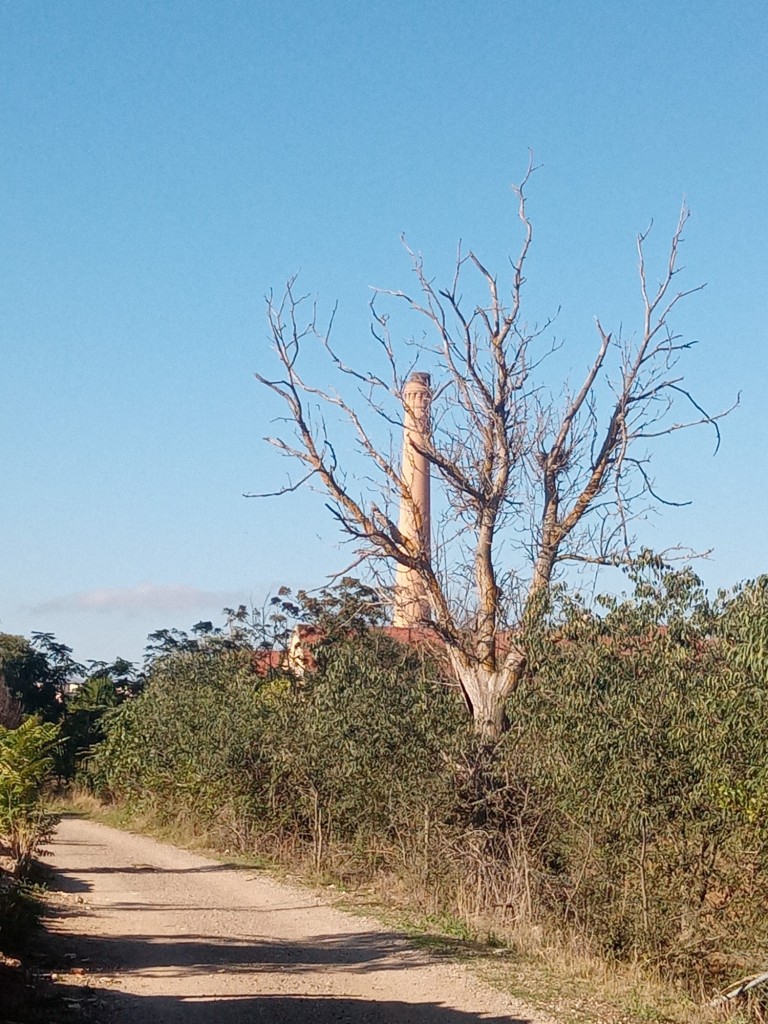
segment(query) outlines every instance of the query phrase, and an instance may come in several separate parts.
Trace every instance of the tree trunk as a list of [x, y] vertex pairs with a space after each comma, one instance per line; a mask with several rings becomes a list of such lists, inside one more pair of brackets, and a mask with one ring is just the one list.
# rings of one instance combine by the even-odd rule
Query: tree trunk
[[522, 652], [515, 651], [507, 656], [501, 666], [495, 669], [489, 669], [475, 662], [471, 662], [459, 652], [450, 651], [450, 655], [454, 670], [470, 707], [475, 732], [483, 746], [490, 747], [497, 744], [508, 727], [505, 705], [507, 700], [522, 676], [525, 666], [525, 658]]

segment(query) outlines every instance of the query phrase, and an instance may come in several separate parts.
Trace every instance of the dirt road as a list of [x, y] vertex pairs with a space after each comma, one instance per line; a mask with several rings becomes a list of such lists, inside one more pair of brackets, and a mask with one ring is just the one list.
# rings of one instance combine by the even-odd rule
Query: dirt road
[[59, 829], [50, 863], [63, 894], [63, 907], [49, 923], [57, 953], [75, 967], [73, 977], [97, 990], [102, 1021], [155, 1024], [297, 1024], [301, 1021], [322, 1024], [474, 1024], [483, 1020], [507, 1024], [549, 1024], [481, 985], [467, 969], [410, 947], [406, 940], [375, 923], [334, 909], [310, 892], [281, 884], [256, 870], [230, 867], [157, 841], [76, 818], [65, 818]]

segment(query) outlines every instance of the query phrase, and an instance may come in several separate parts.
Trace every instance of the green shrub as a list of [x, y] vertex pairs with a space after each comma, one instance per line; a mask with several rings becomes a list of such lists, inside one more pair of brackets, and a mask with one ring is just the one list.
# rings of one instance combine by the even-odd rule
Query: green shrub
[[42, 789], [53, 769], [53, 753], [58, 740], [58, 726], [52, 723], [43, 723], [35, 718], [26, 718], [17, 729], [0, 728], [0, 841], [9, 851], [16, 865], [17, 873], [24, 874], [32, 857], [51, 836], [58, 817], [46, 812], [42, 799]]
[[252, 673], [250, 656], [244, 651], [217, 651], [213, 652], [185, 651], [158, 659], [151, 669], [143, 693], [102, 716], [105, 739], [86, 760], [85, 776], [99, 793], [114, 799], [120, 799], [165, 821], [184, 816], [198, 824], [201, 831], [248, 832], [259, 801], [251, 780], [251, 764], [260, 740], [261, 720], [265, 712], [258, 697], [262, 681]]
[[268, 780], [268, 811], [271, 824], [311, 840], [318, 866], [330, 841], [368, 850], [377, 845], [384, 850], [397, 849], [403, 859], [410, 859], [425, 821], [445, 814], [452, 801], [451, 756], [463, 731], [463, 716], [454, 692], [447, 690], [436, 668], [429, 659], [371, 629], [326, 647], [319, 661], [323, 668], [280, 704], [265, 722], [264, 780]]
[[768, 600], [758, 612], [752, 587], [715, 607], [708, 605], [693, 574], [669, 573], [654, 581], [640, 580], [634, 599], [609, 603], [602, 618], [572, 604], [542, 645], [536, 677], [517, 692], [509, 709], [516, 728], [506, 740], [502, 759], [508, 774], [526, 782], [533, 803], [546, 819], [546, 842], [538, 854], [539, 882], [535, 902], [615, 956], [649, 959], [686, 979], [729, 977], [759, 966], [768, 948], [768, 755], [766, 662], [745, 664], [747, 637], [766, 629]]

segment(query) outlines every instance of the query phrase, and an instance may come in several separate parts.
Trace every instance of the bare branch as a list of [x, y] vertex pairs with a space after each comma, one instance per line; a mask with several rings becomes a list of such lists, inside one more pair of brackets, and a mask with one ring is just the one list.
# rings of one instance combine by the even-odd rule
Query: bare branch
[[298, 481], [292, 484], [289, 484], [275, 491], [269, 492], [243, 493], [243, 497], [250, 498], [259, 498], [276, 497], [297, 491], [302, 485], [306, 483], [316, 474], [316, 470], [313, 469]]

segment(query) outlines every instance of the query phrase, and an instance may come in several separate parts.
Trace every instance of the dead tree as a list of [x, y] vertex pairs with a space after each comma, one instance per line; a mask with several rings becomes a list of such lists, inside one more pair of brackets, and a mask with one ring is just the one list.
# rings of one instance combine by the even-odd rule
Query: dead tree
[[[431, 626], [444, 645], [482, 742], [493, 745], [504, 730], [506, 700], [523, 677], [528, 665], [525, 628], [566, 562], [618, 565], [633, 555], [632, 519], [660, 501], [648, 472], [648, 442], [693, 425], [710, 424], [719, 444], [718, 415], [709, 415], [688, 391], [678, 367], [681, 355], [694, 344], [671, 329], [670, 316], [681, 301], [704, 286], [678, 290], [679, 253], [689, 212], [682, 208], [659, 284], [651, 286], [643, 249], [648, 230], [637, 237], [642, 320], [632, 338], [610, 332], [598, 318], [595, 354], [580, 384], [559, 400], [549, 399], [545, 379], [551, 322], [530, 329], [522, 312], [526, 265], [534, 234], [525, 203], [531, 167], [515, 190], [523, 240], [505, 289], [474, 252], [458, 253], [453, 279], [439, 289], [425, 271], [421, 257], [407, 247], [417, 286], [414, 292], [374, 290], [372, 331], [385, 372], [375, 373], [347, 365], [331, 342], [332, 323], [321, 328], [314, 304], [297, 294], [293, 278], [280, 299], [267, 297], [268, 322], [280, 375], [255, 377], [282, 400], [292, 435], [265, 439], [304, 468], [299, 479], [272, 494], [318, 484], [343, 531], [357, 542], [356, 558], [402, 565], [419, 575], [431, 609]], [[435, 384], [431, 431], [423, 446], [455, 531], [441, 546], [403, 536], [397, 528], [397, 508], [415, 504], [391, 448], [377, 440], [376, 419], [401, 428], [406, 378], [415, 365], [430, 373]], [[380, 499], [350, 485], [328, 432], [327, 413], [332, 410], [346, 421], [380, 485]], [[309, 345], [319, 345], [355, 398], [306, 380], [300, 356]], [[425, 340], [404, 348], [395, 343], [391, 315], [381, 309], [386, 303], [402, 304], [426, 326]], [[474, 279], [482, 287], [482, 301], [464, 300], [463, 291]], [[678, 404], [690, 410], [678, 420], [670, 416]]]

